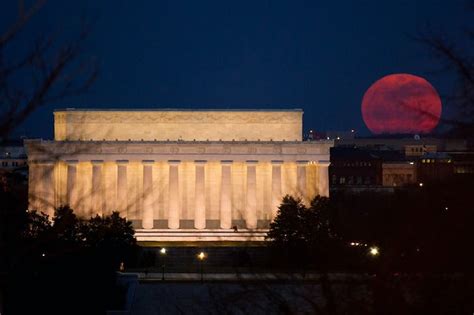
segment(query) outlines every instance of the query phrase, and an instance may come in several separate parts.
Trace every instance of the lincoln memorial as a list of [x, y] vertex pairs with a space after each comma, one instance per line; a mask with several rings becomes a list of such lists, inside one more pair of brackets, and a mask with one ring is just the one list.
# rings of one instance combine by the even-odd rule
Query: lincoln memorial
[[53, 215], [55, 207], [68, 204], [80, 218], [106, 214], [117, 211], [133, 223], [138, 241], [241, 241], [262, 240], [283, 196], [289, 194], [300, 197], [306, 204], [314, 195], [329, 195], [328, 177], [329, 151], [333, 141], [302, 141], [302, 110], [184, 110], [170, 109], [136, 110], [66, 109], [54, 111], [54, 140], [26, 140], [29, 168], [29, 208]]

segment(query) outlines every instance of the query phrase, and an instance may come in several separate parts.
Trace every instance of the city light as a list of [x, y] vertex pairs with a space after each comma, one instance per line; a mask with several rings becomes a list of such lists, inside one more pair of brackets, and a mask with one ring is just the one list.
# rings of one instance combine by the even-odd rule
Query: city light
[[370, 255], [374, 256], [378, 256], [380, 252], [379, 253], [379, 248], [375, 246], [371, 247], [370, 247], [369, 251]]
[[160, 253], [163, 257], [162, 264], [162, 281], [166, 280], [165, 279], [165, 258], [167, 251], [165, 247], [163, 247], [160, 249]]
[[200, 273], [201, 283], [205, 282], [204, 281], [204, 259], [206, 258], [206, 254], [204, 252], [200, 252], [197, 256], [200, 262]]

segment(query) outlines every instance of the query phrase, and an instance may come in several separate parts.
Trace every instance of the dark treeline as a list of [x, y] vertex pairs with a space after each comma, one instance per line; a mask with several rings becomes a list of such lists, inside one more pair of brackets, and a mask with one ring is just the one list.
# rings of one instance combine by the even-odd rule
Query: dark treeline
[[[474, 253], [470, 247], [474, 239], [474, 214], [472, 200], [472, 176], [458, 176], [441, 182], [426, 183], [422, 186], [403, 187], [392, 194], [368, 192], [353, 194], [346, 193], [334, 194], [330, 198], [316, 197], [307, 207], [299, 200], [287, 195], [283, 200], [276, 219], [271, 225], [268, 237], [273, 248], [273, 263], [281, 268], [319, 273], [323, 299], [326, 303], [324, 309], [329, 314], [345, 313], [340, 304], [345, 304], [348, 309], [357, 310], [361, 302], [349, 295], [338, 292], [337, 286], [329, 280], [332, 273], [360, 274], [368, 291], [370, 302], [363, 302], [364, 313], [387, 314], [462, 314], [471, 312], [474, 306]], [[353, 290], [358, 288], [355, 283]]]
[[392, 193], [380, 193], [370, 192], [333, 194], [330, 198], [316, 197], [307, 208], [299, 200], [289, 196], [285, 197], [275, 221], [273, 222], [268, 236], [274, 246], [295, 252], [283, 257], [291, 263], [306, 262], [309, 269], [318, 269], [323, 262], [333, 256], [327, 268], [335, 269], [352, 270], [374, 268], [374, 264], [367, 264], [367, 253], [371, 247], [377, 247], [380, 252], [377, 259], [377, 265], [392, 271], [400, 271], [449, 272], [470, 270], [474, 264], [474, 253], [468, 248], [474, 239], [474, 230], [471, 225], [474, 220], [474, 214], [472, 200], [472, 177], [458, 177], [442, 181], [401, 188]]
[[5, 314], [103, 314], [108, 309], [122, 309], [125, 297], [125, 290], [117, 285], [116, 276], [121, 262], [127, 264], [135, 257], [136, 243], [131, 223], [115, 212], [108, 216], [98, 216], [85, 220], [80, 220], [68, 206], [57, 208], [51, 221], [46, 214], [18, 209], [17, 201], [8, 197], [12, 196], [5, 192], [3, 201], [8, 202], [3, 207], [16, 210], [4, 221], [8, 224], [8, 230], [3, 235], [6, 245], [2, 250], [5, 255], [2, 260], [6, 273], [2, 284]]

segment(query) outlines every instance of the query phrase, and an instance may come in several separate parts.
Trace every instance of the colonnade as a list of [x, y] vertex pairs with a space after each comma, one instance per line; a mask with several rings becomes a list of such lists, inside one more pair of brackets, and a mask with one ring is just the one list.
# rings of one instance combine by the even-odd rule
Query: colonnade
[[[36, 194], [46, 199], [41, 201], [37, 196], [30, 196], [30, 208], [35, 206], [51, 215], [55, 205], [55, 187], [54, 162], [38, 162], [30, 164], [30, 184], [37, 186], [30, 188], [30, 194]], [[194, 160], [194, 185], [195, 191], [193, 204], [189, 206], [194, 213], [194, 228], [199, 230], [206, 229], [206, 168], [207, 160]], [[219, 229], [232, 229], [232, 170], [233, 160], [220, 160], [221, 171], [219, 205]], [[260, 161], [254, 160], [245, 160], [246, 171], [245, 204], [243, 216], [246, 228], [252, 230], [258, 228], [257, 203], [257, 167]], [[156, 189], [153, 177], [155, 160], [141, 160], [142, 167], [143, 193], [140, 201], [142, 229], [153, 229], [155, 217], [153, 206], [154, 200], [151, 192]], [[180, 168], [181, 160], [168, 160], [168, 211], [167, 224], [169, 229], [180, 229]], [[296, 163], [296, 190], [301, 193], [303, 200], [307, 195], [307, 167], [312, 163], [318, 167], [315, 191], [321, 195], [329, 196], [328, 177], [328, 162], [312, 162], [301, 160], [287, 163]], [[102, 209], [105, 209], [106, 197], [103, 172], [104, 160], [91, 160], [92, 168], [90, 208], [97, 214], [101, 214]], [[127, 183], [129, 160], [116, 160], [116, 186], [116, 210], [126, 215], [130, 188]], [[81, 193], [77, 184], [78, 180], [78, 160], [66, 160], [65, 198], [74, 210], [79, 208]], [[282, 167], [285, 162], [281, 160], [271, 160], [271, 167], [271, 218], [275, 218], [282, 196], [285, 192], [282, 187]], [[38, 177], [43, 176], [43, 180]]]

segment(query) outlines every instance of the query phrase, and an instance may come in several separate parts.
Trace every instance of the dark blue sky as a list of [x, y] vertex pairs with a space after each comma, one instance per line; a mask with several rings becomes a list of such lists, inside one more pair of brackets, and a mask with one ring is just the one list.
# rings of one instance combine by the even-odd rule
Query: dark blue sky
[[[404, 72], [423, 76], [443, 94], [449, 92], [453, 78], [433, 72], [440, 67], [428, 49], [408, 37], [419, 33], [428, 22], [435, 28], [453, 37], [471, 17], [464, 0], [332, 1], [101, 1], [94, 0], [73, 1], [52, 0], [48, 3], [34, 20], [23, 41], [26, 46], [40, 33], [64, 29], [64, 35], [78, 28], [81, 14], [98, 18], [85, 48], [87, 56], [97, 57], [100, 62], [100, 74], [92, 89], [86, 94], [44, 107], [35, 113], [20, 131], [31, 136], [52, 138], [52, 112], [54, 108], [74, 107], [97, 108], [171, 108], [303, 108], [305, 129], [328, 130], [348, 130], [355, 127], [361, 134], [368, 134], [360, 113], [360, 103], [365, 90], [377, 79], [387, 74]], [[5, 24], [15, 13], [15, 6], [7, 7], [0, 15]]]

